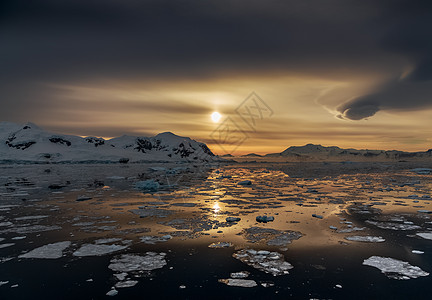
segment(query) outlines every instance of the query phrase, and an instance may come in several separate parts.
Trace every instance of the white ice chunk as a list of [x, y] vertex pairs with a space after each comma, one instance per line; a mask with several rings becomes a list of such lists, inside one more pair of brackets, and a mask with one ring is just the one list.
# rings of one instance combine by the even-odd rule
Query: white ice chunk
[[257, 284], [254, 280], [238, 279], [234, 279], [230, 278], [228, 279], [219, 279], [219, 282], [223, 283], [229, 286], [244, 287], [248, 287], [248, 288], [257, 286]]
[[348, 236], [344, 239], [351, 241], [368, 242], [375, 243], [384, 242], [385, 240], [385, 239], [379, 236]]
[[81, 248], [74, 252], [73, 255], [76, 256], [80, 257], [85, 256], [99, 256], [104, 255], [118, 251], [122, 250], [127, 248], [129, 246], [115, 245], [117, 244], [111, 245], [107, 245], [103, 244], [99, 245], [95, 244], [85, 244], [81, 246]]
[[63, 251], [71, 245], [71, 241], [65, 241], [63, 242], [59, 242], [45, 245], [41, 247], [35, 249], [31, 251], [19, 256], [21, 258], [29, 258], [50, 259], [57, 259], [62, 257]]
[[414, 278], [417, 278], [421, 276], [428, 276], [429, 274], [417, 266], [413, 266], [406, 262], [388, 257], [372, 256], [364, 261], [363, 265], [371, 266], [380, 269], [382, 273], [383, 273], [388, 277], [393, 279], [406, 280]]

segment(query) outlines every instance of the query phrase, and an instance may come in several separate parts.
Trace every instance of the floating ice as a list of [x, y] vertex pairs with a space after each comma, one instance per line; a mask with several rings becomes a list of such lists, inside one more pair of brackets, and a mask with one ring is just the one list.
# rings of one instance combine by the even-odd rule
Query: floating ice
[[233, 246], [233, 244], [228, 242], [220, 242], [216, 243], [213, 243], [208, 246], [210, 248], [228, 248]]
[[140, 190], [142, 191], [153, 192], [157, 192], [159, 188], [159, 183], [153, 180], [146, 180], [144, 181], [139, 181], [134, 184], [135, 188]]
[[255, 243], [262, 240], [266, 241], [268, 245], [273, 246], [285, 246], [295, 240], [299, 239], [303, 235], [299, 232], [295, 231], [280, 231], [275, 229], [269, 228], [251, 227], [244, 230], [243, 233], [248, 241]]
[[272, 274], [274, 276], [289, 274], [288, 270], [292, 269], [293, 267], [290, 263], [286, 262], [283, 255], [277, 252], [270, 252], [266, 255], [258, 253], [260, 252], [255, 250], [249, 249], [243, 249], [233, 254], [233, 257], [261, 271]]
[[235, 272], [230, 274], [230, 277], [234, 279], [242, 279], [246, 278], [251, 274], [247, 271], [241, 271], [239, 272]]
[[105, 239], [99, 239], [93, 242], [96, 244], [108, 244], [112, 243], [123, 240], [120, 238], [107, 238]]
[[49, 244], [43, 246], [30, 251], [24, 254], [19, 256], [19, 258], [29, 258], [50, 259], [57, 259], [62, 257], [63, 251], [71, 245], [71, 241], [63, 241], [65, 242], [60, 242]]
[[421, 237], [425, 239], [432, 240], [432, 232], [426, 232], [424, 233], [417, 233], [416, 235]]
[[250, 288], [251, 287], [256, 287], [257, 285], [257, 284], [254, 280], [238, 279], [234, 279], [231, 278], [227, 279], [219, 279], [218, 281], [225, 284], [229, 286], [244, 287]]
[[135, 286], [138, 282], [139, 281], [132, 280], [128, 280], [126, 281], [121, 281], [115, 284], [115, 287], [118, 288], [124, 288], [131, 287]]
[[9, 281], [0, 281], [0, 286], [5, 285], [9, 283]]
[[173, 238], [172, 237], [171, 235], [165, 235], [160, 237], [156, 236], [145, 236], [141, 237], [141, 242], [145, 243], [146, 244], [154, 244], [160, 242], [165, 242]]
[[36, 215], [34, 216], [28, 216], [18, 217], [14, 219], [18, 221], [27, 220], [34, 220], [43, 219], [48, 217], [48, 215]]
[[117, 258], [113, 258], [108, 268], [116, 272], [129, 272], [148, 271], [161, 268], [167, 264], [165, 258], [166, 254], [164, 253], [147, 252], [144, 256], [136, 254], [124, 254]]
[[416, 173], [420, 175], [426, 175], [431, 174], [432, 170], [432, 169], [428, 168], [414, 168], [416, 169], [412, 169], [411, 171]]
[[116, 296], [118, 293], [118, 291], [114, 289], [112, 289], [105, 294], [108, 296]]
[[0, 249], [8, 247], [15, 245], [15, 243], [7, 243], [3, 244], [0, 244]]
[[115, 245], [117, 244], [111, 245], [99, 244], [85, 244], [81, 246], [81, 248], [74, 252], [73, 255], [76, 256], [80, 257], [87, 256], [99, 256], [104, 255], [118, 251], [122, 250], [127, 248], [129, 246]]
[[6, 222], [0, 222], [0, 227], [4, 227], [13, 225], [13, 223], [8, 221]]
[[312, 218], [313, 217], [320, 219], [323, 219], [323, 216], [322, 215], [312, 214]]
[[429, 274], [417, 266], [413, 266], [406, 262], [392, 258], [376, 256], [372, 256], [364, 261], [363, 265], [371, 266], [380, 269], [382, 273], [383, 273], [388, 277], [394, 279], [402, 280], [406, 280], [423, 276], [428, 276]]
[[385, 242], [385, 239], [381, 237], [373, 236], [348, 236], [344, 239], [351, 241], [366, 242], [377, 243], [381, 242]]
[[382, 229], [395, 230], [401, 230], [405, 231], [408, 230], [412, 230], [421, 229], [421, 227], [416, 225], [406, 224], [395, 223], [389, 222], [380, 222], [368, 220], [364, 221], [369, 224], [375, 225], [377, 227]]
[[415, 250], [410, 251], [414, 254], [424, 254], [424, 251], [416, 250]]

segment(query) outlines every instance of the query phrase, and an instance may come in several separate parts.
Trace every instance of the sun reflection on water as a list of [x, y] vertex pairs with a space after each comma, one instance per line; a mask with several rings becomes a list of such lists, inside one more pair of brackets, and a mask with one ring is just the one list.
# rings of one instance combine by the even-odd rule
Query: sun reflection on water
[[220, 212], [221, 208], [222, 207], [220, 207], [218, 202], [215, 202], [214, 206], [213, 204], [213, 210], [215, 214], [218, 214]]

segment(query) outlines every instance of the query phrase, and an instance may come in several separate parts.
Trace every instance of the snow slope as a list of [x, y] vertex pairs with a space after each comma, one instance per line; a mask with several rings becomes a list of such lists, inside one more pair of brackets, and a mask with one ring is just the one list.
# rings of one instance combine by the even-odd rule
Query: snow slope
[[7, 122], [0, 122], [0, 162], [6, 163], [13, 162], [110, 162], [128, 161], [133, 162], [158, 161], [207, 161], [218, 159], [204, 143], [198, 142], [187, 137], [181, 137], [169, 132], [161, 133], [153, 137], [123, 136], [107, 140], [95, 137], [87, 137], [83, 138], [78, 136], [58, 134], [46, 131], [34, 124], [30, 123], [23, 125]]

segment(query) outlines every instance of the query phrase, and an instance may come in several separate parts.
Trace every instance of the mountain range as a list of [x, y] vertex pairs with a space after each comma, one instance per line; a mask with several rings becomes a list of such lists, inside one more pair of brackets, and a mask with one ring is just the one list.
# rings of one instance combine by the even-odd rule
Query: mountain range
[[0, 163], [19, 162], [59, 163], [66, 162], [72, 163], [79, 162], [119, 162], [174, 161], [208, 161], [218, 159], [206, 145], [186, 137], [178, 136], [170, 132], [164, 132], [152, 137], [130, 136], [125, 135], [117, 138], [107, 139], [96, 137], [84, 137], [54, 133], [46, 131], [32, 123], [21, 125], [8, 122], [0, 122]]
[[356, 161], [373, 160], [377, 161], [398, 160], [427, 159], [432, 159], [432, 148], [426, 151], [416, 152], [409, 152], [394, 150], [371, 150], [365, 149], [361, 150], [353, 149], [345, 149], [335, 146], [326, 147], [326, 146], [312, 144], [308, 144], [303, 146], [292, 146], [279, 153], [266, 154], [265, 157], [279, 157], [297, 161], [304, 161], [349, 160]]

